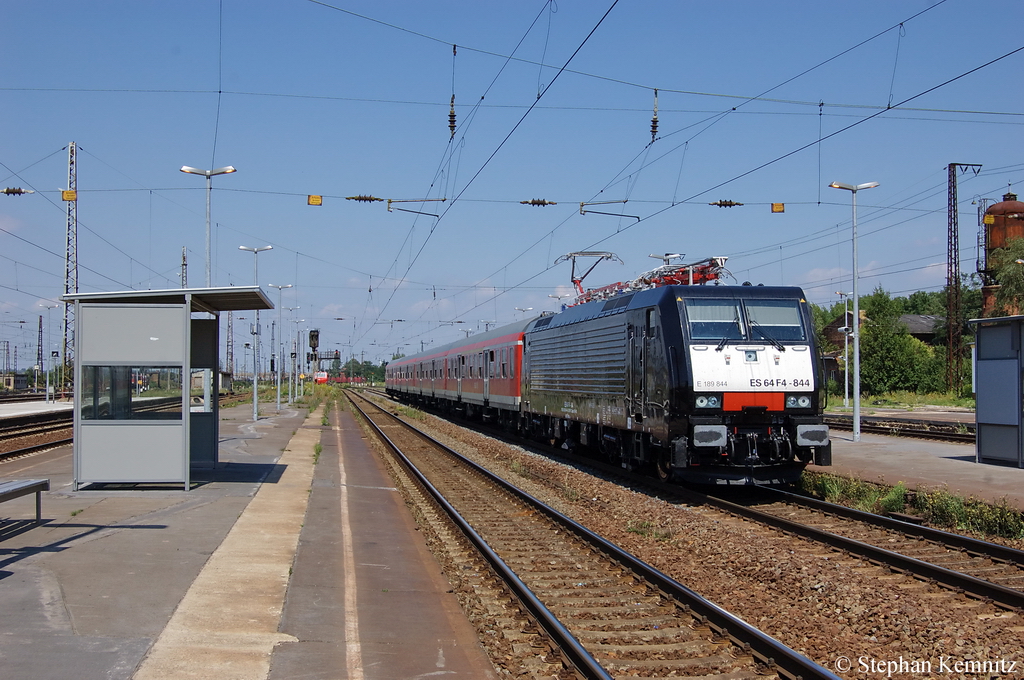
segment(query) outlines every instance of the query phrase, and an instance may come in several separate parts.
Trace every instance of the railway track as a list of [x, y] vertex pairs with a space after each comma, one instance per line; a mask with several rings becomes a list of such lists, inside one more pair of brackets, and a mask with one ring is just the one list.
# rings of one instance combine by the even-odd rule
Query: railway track
[[0, 419], [0, 460], [16, 458], [50, 448], [72, 443], [71, 430], [73, 423], [73, 412], [68, 411], [46, 412], [9, 417]]
[[571, 664], [572, 672], [589, 679], [630, 675], [645, 677], [815, 678], [836, 676], [579, 525], [369, 402], [350, 394], [350, 403], [361, 412], [386, 444], [476, 546], [545, 633], [551, 647]]
[[[72, 443], [73, 412], [69, 409], [60, 411], [47, 411], [0, 418], [0, 460], [11, 459], [54, 447]], [[162, 400], [140, 406], [139, 411], [158, 411], [165, 410], [171, 402], [175, 407], [179, 402], [175, 400]], [[227, 396], [220, 396], [221, 402], [229, 401], [232, 397]]]
[[759, 489], [754, 499], [739, 503], [718, 497], [709, 497], [709, 501], [721, 509], [825, 544], [865, 558], [874, 563], [969, 594], [1009, 609], [1024, 611], [1024, 552], [1004, 546], [983, 541], [772, 489]]
[[[861, 417], [861, 432], [893, 436], [902, 436], [957, 443], [975, 443], [975, 423], [962, 423], [924, 420], [914, 420], [879, 417]], [[852, 416], [830, 414], [826, 414], [823, 421], [832, 428], [842, 430], [852, 430]]]

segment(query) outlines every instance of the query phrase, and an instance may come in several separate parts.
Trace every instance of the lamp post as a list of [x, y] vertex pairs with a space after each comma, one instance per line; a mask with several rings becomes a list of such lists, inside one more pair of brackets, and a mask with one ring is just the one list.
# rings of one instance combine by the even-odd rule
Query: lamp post
[[854, 386], [853, 429], [853, 442], [859, 442], [861, 438], [860, 405], [860, 334], [859, 311], [859, 283], [857, 233], [857, 210], [856, 195], [859, 190], [874, 188], [880, 185], [877, 181], [854, 185], [837, 182], [832, 182], [829, 187], [850, 191], [852, 198], [852, 245], [853, 309], [854, 321], [852, 330], [854, 342]]
[[844, 334], [844, 369], [845, 373], [844, 384], [844, 408], [848, 408], [849, 404], [849, 338], [850, 334], [848, 300], [852, 293], [838, 291], [835, 293], [844, 299], [844, 326], [838, 330]]
[[[279, 289], [279, 313], [278, 326], [280, 330], [281, 338], [279, 342], [279, 347], [275, 348], [279, 357], [283, 360], [283, 335], [284, 335], [282, 318], [283, 310], [282, 303], [283, 289], [292, 288], [293, 284], [282, 285], [268, 284], [268, 286]], [[276, 374], [277, 400], [276, 409], [280, 412], [281, 400], [281, 362], [279, 358], [276, 367]]]
[[[260, 333], [259, 316], [259, 309], [255, 309], [255, 322], [251, 328], [251, 333], [254, 337], [253, 341], [254, 349], [253, 395], [253, 421], [258, 422], [258, 385], [259, 363], [259, 337]], [[254, 248], [245, 246], [239, 246], [239, 250], [250, 252], [254, 253], [254, 285], [258, 286], [258, 253], [274, 248], [270, 245], [267, 246]]]
[[211, 246], [211, 208], [212, 176], [233, 173], [237, 170], [232, 166], [227, 166], [210, 170], [203, 170], [189, 166], [181, 166], [180, 171], [185, 173], [199, 175], [205, 177], [207, 186], [206, 209], [206, 269], [205, 286], [208, 288], [212, 287]]
[[57, 308], [59, 305], [47, 305], [40, 303], [41, 306], [47, 309], [47, 351], [43, 357], [44, 365], [42, 367], [46, 374], [46, 390], [45, 403], [51, 403], [50, 390], [50, 368], [52, 361], [47, 362], [47, 355], [49, 354], [51, 345], [50, 316], [50, 310]]
[[293, 347], [292, 368], [294, 386], [294, 393], [293, 393], [290, 386], [290, 396], [289, 394], [290, 404], [293, 399], [293, 394], [299, 391], [300, 384], [298, 372], [301, 365], [300, 353], [302, 348], [301, 339], [301, 332], [298, 325], [306, 322], [303, 318], [298, 320], [292, 320], [295, 325], [295, 338]]
[[531, 307], [522, 308], [518, 307], [515, 307], [515, 310], [519, 312], [523, 312], [524, 314], [529, 311], [531, 311], [534, 309]]
[[[291, 364], [291, 371], [288, 377], [288, 403], [293, 404], [293, 389], [295, 366], [295, 351], [290, 352]], [[289, 312], [289, 316], [294, 318], [294, 311], [300, 308], [300, 306], [293, 307], [282, 307]], [[284, 359], [283, 353], [285, 347], [284, 342], [285, 332], [282, 324], [281, 334], [282, 332], [282, 346], [281, 350], [282, 354], [282, 362]], [[289, 320], [295, 322], [293, 318]], [[293, 341], [293, 350], [295, 349]]]

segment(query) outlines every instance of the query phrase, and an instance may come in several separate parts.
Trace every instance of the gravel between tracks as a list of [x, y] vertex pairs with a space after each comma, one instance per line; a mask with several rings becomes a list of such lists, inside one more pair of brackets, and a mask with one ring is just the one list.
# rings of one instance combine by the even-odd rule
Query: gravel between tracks
[[[956, 663], [1006, 660], [1017, 662], [1017, 676], [1024, 665], [1021, 641], [1024, 625], [1022, 617], [900, 575], [824, 547], [709, 510], [669, 504], [513, 446], [473, 433], [431, 416], [414, 423], [454, 449], [521, 486], [535, 496], [822, 665], [846, 677], [888, 676], [887, 672], [864, 671], [862, 664], [900, 662], [931, 662], [932, 674], [948, 677], [979, 677], [974, 673], [955, 673]], [[852, 671], [835, 666], [841, 656], [852, 660]], [[921, 673], [892, 673], [891, 677], [922, 677]]]
[[72, 427], [68, 426], [65, 430], [39, 434], [33, 434], [22, 436], [8, 438], [0, 441], [0, 454], [6, 453], [24, 448], [30, 447], [43, 444], [64, 438], [70, 438], [72, 435]]

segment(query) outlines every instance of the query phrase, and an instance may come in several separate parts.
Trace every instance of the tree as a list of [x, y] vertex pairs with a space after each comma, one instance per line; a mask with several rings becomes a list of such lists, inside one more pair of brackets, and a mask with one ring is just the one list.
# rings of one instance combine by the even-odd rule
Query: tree
[[904, 303], [904, 313], [907, 314], [945, 316], [947, 311], [946, 306], [946, 293], [944, 289], [943, 291], [916, 291], [909, 296]]
[[866, 318], [861, 328], [861, 386], [863, 392], [874, 394], [903, 390], [918, 392], [923, 391], [941, 391], [943, 387], [943, 375], [945, 363], [943, 356], [921, 341], [909, 335], [906, 325], [899, 320], [904, 311], [904, 299], [893, 298], [879, 286], [871, 295], [862, 298], [861, 304], [866, 313]]
[[1015, 238], [1010, 240], [1005, 248], [996, 249], [991, 256], [990, 265], [995, 271], [995, 277], [999, 285], [995, 295], [995, 308], [994, 312], [996, 316], [1019, 314], [1024, 307], [1024, 265], [1017, 262], [1024, 259], [1024, 238]]

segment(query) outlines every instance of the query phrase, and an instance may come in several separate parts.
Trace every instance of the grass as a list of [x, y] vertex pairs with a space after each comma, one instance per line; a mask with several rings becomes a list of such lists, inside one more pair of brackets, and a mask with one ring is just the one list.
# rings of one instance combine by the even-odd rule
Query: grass
[[530, 473], [526, 465], [522, 462], [518, 460], [512, 460], [510, 463], [510, 469], [513, 473], [525, 477], [529, 477]]
[[398, 414], [411, 419], [422, 421], [426, 419], [426, 415], [421, 411], [411, 407], [405, 406], [397, 406], [397, 412]]
[[670, 531], [659, 527], [654, 523], [648, 520], [628, 520], [626, 528], [627, 532], [638, 534], [646, 538], [653, 538], [659, 540], [670, 540], [674, 534]]
[[314, 446], [314, 453], [313, 460], [314, 464], [318, 464], [323, 447], [318, 441]]
[[[932, 393], [920, 394], [904, 391], [899, 391], [876, 395], [862, 395], [862, 405], [890, 408], [905, 408], [910, 410], [926, 406], [953, 407], [975, 409], [975, 401], [974, 397], [958, 397], [950, 393]], [[829, 409], [842, 408], [842, 394], [830, 396]]]
[[1004, 497], [995, 503], [988, 503], [973, 497], [965, 497], [952, 493], [946, 488], [910, 490], [901, 482], [892, 487], [852, 478], [842, 477], [828, 473], [805, 472], [800, 481], [801, 488], [812, 495], [831, 502], [878, 514], [895, 512], [919, 516], [930, 525], [941, 528], [989, 536], [1013, 539], [1024, 539], [1024, 514], [1011, 506]]

